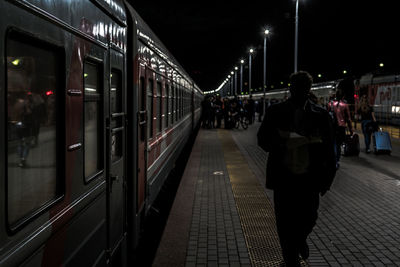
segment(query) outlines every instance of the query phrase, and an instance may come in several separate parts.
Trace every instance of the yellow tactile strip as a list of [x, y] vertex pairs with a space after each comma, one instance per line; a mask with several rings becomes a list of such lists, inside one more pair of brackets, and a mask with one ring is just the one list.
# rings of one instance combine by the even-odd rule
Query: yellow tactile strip
[[[277, 235], [273, 208], [269, 200], [259, 182], [250, 169], [246, 160], [240, 151], [233, 139], [230, 132], [226, 130], [218, 130], [218, 135], [221, 142], [224, 153], [224, 157], [232, 186], [233, 193], [250, 256], [252, 266], [278, 266], [283, 262], [279, 243], [279, 239]], [[302, 266], [306, 266], [304, 262]]]

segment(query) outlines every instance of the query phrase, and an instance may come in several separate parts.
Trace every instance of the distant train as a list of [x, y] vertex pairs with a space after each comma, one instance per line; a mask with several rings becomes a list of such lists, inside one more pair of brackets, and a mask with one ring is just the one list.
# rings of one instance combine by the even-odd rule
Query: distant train
[[[369, 102], [374, 108], [375, 115], [379, 123], [387, 125], [400, 125], [400, 74], [394, 74], [386, 75], [369, 73], [364, 75], [359, 79], [351, 80], [351, 85], [349, 90], [345, 92], [345, 98], [351, 106], [353, 115], [357, 115], [358, 106], [361, 95], [367, 95]], [[327, 82], [313, 84], [311, 91], [318, 98], [318, 102], [324, 107], [334, 95], [341, 80], [336, 80]], [[286, 88], [282, 89], [277, 89], [266, 92], [266, 100], [273, 103], [285, 99], [290, 96], [289, 89]], [[256, 93], [252, 95], [254, 99], [258, 100], [262, 98], [264, 93]]]
[[[311, 91], [318, 99], [319, 103], [323, 105], [329, 102], [329, 99], [335, 94], [337, 86], [340, 81], [328, 81], [330, 82], [317, 83], [312, 85]], [[281, 89], [277, 89], [271, 90], [266, 92], [265, 97], [266, 101], [269, 103], [279, 102], [286, 99], [290, 96], [290, 92], [288, 88]], [[255, 100], [259, 100], [265, 95], [262, 93], [256, 93], [251, 95]]]
[[190, 135], [199, 124], [203, 93], [129, 4], [122, 0], [77, 0], [63, 1], [9, 0], [0, 2], [0, 54], [0, 106], [3, 114], [0, 118], [0, 160], [0, 266], [127, 266], [127, 258], [136, 247], [143, 220]]
[[375, 75], [371, 73], [363, 76], [360, 79], [355, 81], [355, 94], [358, 100], [361, 95], [367, 95], [371, 105], [374, 105], [374, 112], [379, 122], [391, 125], [400, 125], [400, 74], [382, 75]]

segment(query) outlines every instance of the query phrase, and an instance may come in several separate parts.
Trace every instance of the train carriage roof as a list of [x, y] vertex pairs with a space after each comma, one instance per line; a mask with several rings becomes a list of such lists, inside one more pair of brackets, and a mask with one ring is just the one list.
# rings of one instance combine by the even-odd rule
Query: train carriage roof
[[133, 19], [134, 23], [136, 23], [137, 31], [138, 38], [141, 40], [155, 52], [164, 60], [185, 79], [196, 88], [202, 91], [195, 83], [190, 77], [184, 69], [178, 62], [161, 41], [154, 33], [151, 29], [135, 10], [128, 4], [126, 4], [131, 15]]
[[94, 0], [97, 4], [101, 6], [103, 10], [118, 20], [120, 24], [125, 25], [127, 24], [126, 19], [126, 15], [123, 0]]

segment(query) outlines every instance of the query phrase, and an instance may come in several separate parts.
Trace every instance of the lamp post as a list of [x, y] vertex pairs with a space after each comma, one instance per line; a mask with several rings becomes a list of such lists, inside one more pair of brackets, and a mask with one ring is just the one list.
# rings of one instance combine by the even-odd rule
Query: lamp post
[[226, 96], [230, 95], [228, 94], [229, 86], [229, 82], [228, 84], [229, 81], [227, 77], [225, 80], [226, 87], [225, 85], [225, 96]]
[[230, 80], [231, 76], [229, 75], [228, 74], [229, 86], [229, 95], [232, 95], [232, 87], [231, 78]]
[[235, 86], [234, 82], [235, 80], [234, 71], [229, 72], [231, 73], [232, 85], [232, 95], [236, 95]]
[[270, 32], [267, 28], [264, 32], [264, 65], [263, 82], [263, 110], [265, 113], [265, 106], [266, 88], [267, 85], [266, 80], [266, 61], [267, 43], [267, 37]]
[[251, 90], [251, 82], [252, 66], [251, 68], [252, 62], [252, 54], [254, 51], [255, 50], [251, 49], [249, 51], [249, 91], [250, 95], [252, 95]]
[[235, 95], [238, 95], [238, 91], [237, 80], [237, 73], [238, 67], [236, 66], [234, 67], [235, 73]]
[[240, 69], [240, 94], [242, 94], [243, 90], [243, 67], [244, 61], [242, 58], [240, 61], [241, 64]]
[[294, 72], [297, 72], [298, 64], [298, 29], [299, 17], [298, 13], [299, 5], [299, 0], [296, 0], [296, 9], [295, 26], [295, 49], [294, 54], [295, 52], [294, 59]]

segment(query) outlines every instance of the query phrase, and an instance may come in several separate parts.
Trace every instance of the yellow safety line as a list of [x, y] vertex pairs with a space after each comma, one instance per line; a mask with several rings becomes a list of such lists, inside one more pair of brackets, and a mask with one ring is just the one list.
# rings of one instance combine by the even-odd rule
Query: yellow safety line
[[[229, 175], [235, 200], [241, 223], [251, 260], [253, 266], [275, 266], [279, 266], [283, 261], [278, 237], [276, 229], [274, 213], [273, 208], [264, 190], [258, 180], [250, 169], [245, 158], [241, 153], [231, 135], [230, 131], [219, 129], [218, 134], [223, 149], [225, 161]], [[302, 266], [307, 266], [305, 262], [302, 262]]]

